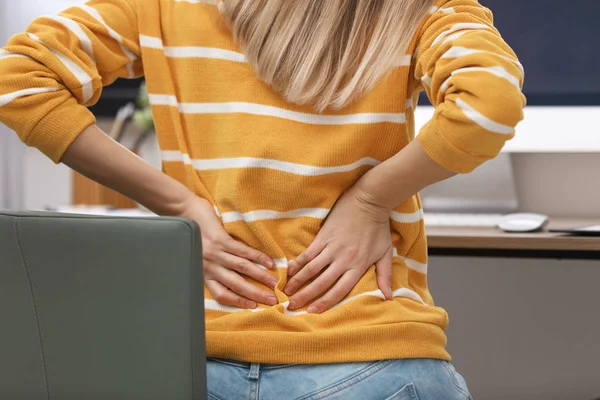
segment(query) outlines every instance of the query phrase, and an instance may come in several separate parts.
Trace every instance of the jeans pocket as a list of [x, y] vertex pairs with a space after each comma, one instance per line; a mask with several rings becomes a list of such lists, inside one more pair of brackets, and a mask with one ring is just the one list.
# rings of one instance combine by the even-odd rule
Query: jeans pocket
[[[317, 390], [298, 398], [298, 400], [319, 400], [364, 399], [368, 399], [372, 398], [373, 388], [370, 379], [393, 362], [392, 360], [377, 361], [354, 364], [339, 364], [335, 367], [345, 369], [344, 377], [339, 380], [339, 377]], [[379, 395], [378, 400], [384, 397]], [[360, 391], [360, 395], [356, 394]]]
[[385, 399], [386, 400], [419, 400], [415, 389], [413, 383], [409, 383], [397, 392], [390, 396]]

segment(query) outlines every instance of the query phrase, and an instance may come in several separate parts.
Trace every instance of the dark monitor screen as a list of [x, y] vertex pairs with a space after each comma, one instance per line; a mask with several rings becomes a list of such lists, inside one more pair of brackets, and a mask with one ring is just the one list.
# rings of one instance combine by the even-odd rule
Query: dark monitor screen
[[600, 0], [480, 0], [480, 3], [493, 11], [496, 25], [505, 39], [515, 51], [524, 66], [526, 75], [524, 90], [530, 105], [600, 105], [600, 24], [598, 18], [600, 14]]

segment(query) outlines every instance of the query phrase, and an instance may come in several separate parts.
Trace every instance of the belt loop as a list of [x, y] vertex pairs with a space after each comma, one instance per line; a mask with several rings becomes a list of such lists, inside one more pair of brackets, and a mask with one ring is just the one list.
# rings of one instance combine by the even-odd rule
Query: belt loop
[[251, 363], [249, 372], [248, 379], [254, 380], [258, 380], [259, 379], [260, 371], [260, 364], [256, 363]]

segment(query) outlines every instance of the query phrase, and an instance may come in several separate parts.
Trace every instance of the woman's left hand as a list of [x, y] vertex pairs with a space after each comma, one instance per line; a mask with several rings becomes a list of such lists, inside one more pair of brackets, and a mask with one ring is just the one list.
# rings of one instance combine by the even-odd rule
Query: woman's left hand
[[[312, 244], [289, 265], [288, 274], [291, 278], [283, 291], [291, 296], [288, 308], [295, 309], [303, 307], [315, 298], [320, 297], [307, 308], [308, 313], [322, 313], [341, 301], [347, 296], [370, 267], [375, 264], [376, 268], [378, 286], [388, 300], [392, 298], [391, 282], [392, 276], [392, 246], [389, 219], [390, 210], [370, 202], [367, 194], [354, 187], [342, 196], [332, 209]], [[317, 278], [303, 289], [297, 292], [303, 285], [318, 274]]]

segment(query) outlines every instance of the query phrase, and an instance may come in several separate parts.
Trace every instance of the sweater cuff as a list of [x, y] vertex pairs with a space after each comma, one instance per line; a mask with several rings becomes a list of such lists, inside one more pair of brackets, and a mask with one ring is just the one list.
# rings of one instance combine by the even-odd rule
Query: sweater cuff
[[37, 148], [54, 162], [58, 164], [68, 148], [79, 135], [88, 127], [96, 122], [96, 119], [92, 112], [72, 99], [61, 104], [57, 107], [53, 109], [40, 120], [24, 142], [29, 146]]
[[490, 157], [476, 156], [468, 153], [456, 147], [448, 140], [440, 129], [435, 118], [422, 128], [417, 139], [428, 156], [441, 166], [455, 173], [467, 173], [471, 172], [477, 167], [491, 158]]

